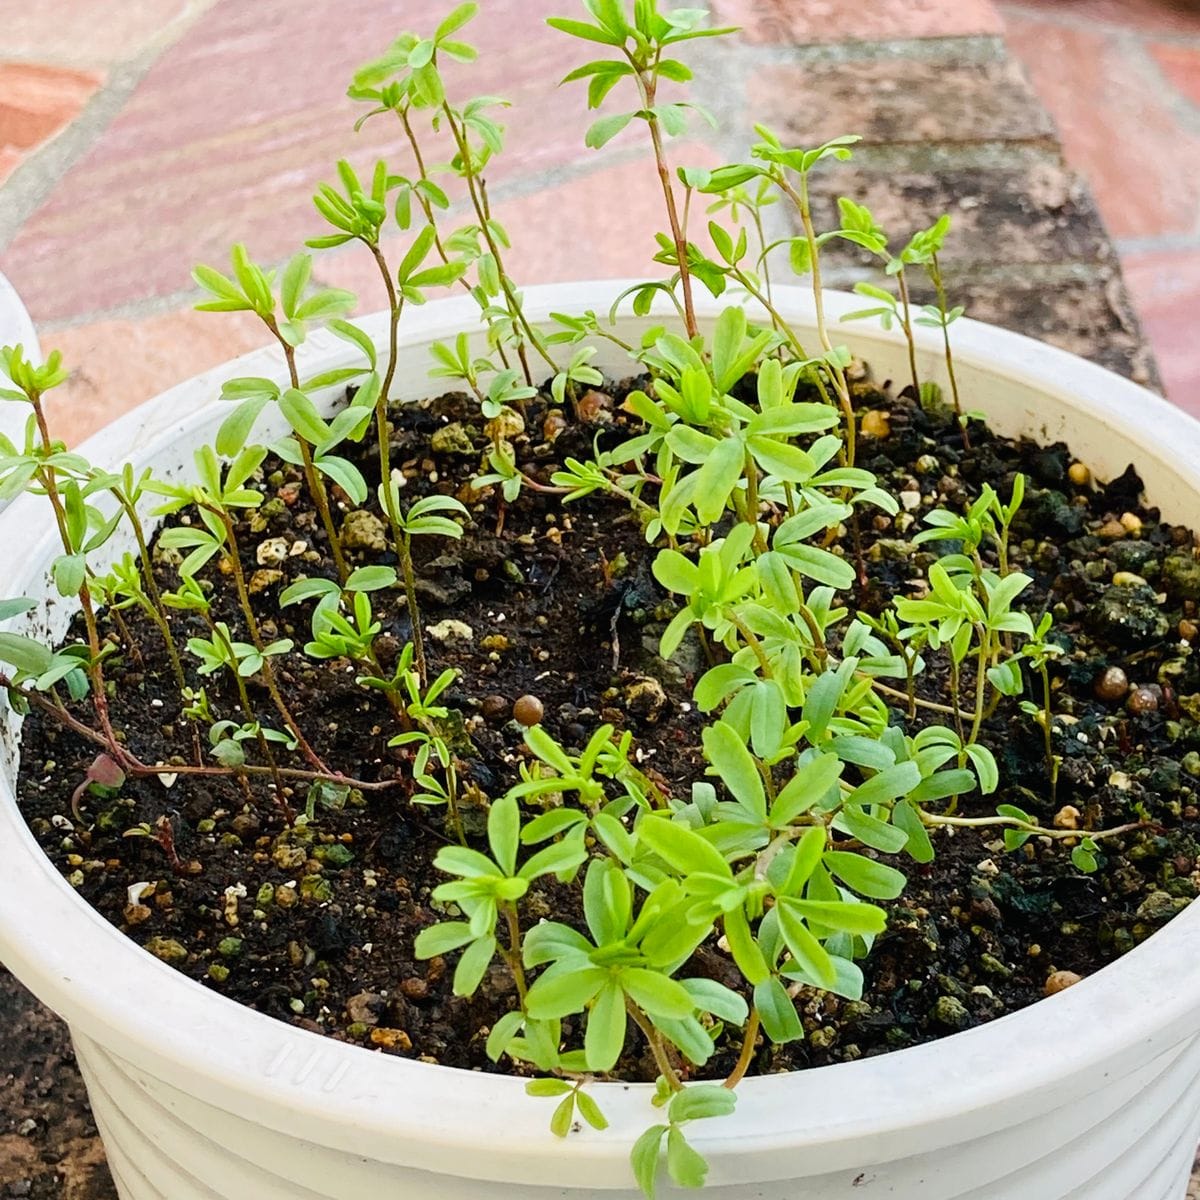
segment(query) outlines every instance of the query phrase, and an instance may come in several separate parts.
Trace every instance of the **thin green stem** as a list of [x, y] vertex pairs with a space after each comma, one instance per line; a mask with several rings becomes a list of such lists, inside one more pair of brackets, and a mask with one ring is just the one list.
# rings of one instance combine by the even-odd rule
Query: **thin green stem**
[[524, 1011], [528, 989], [523, 967], [521, 951], [522, 941], [517, 906], [512, 903], [506, 903], [501, 906], [507, 924], [508, 946], [505, 956], [517, 990], [522, 1010]]
[[129, 520], [138, 548], [141, 571], [153, 611], [148, 612], [164, 639], [172, 670], [181, 691], [187, 684], [178, 648], [169, 625], [168, 612], [164, 604], [154, 574], [152, 557], [150, 553], [144, 527], [135, 505], [122, 488], [112, 488], [112, 493]]
[[[313, 459], [312, 448], [304, 438], [297, 434], [296, 441], [300, 451], [306, 485], [317, 509], [325, 529], [331, 552], [340, 582], [344, 583], [350, 573], [334, 523], [326, 489]], [[284, 338], [273, 316], [264, 317], [264, 322], [280, 344], [285, 358], [292, 387], [299, 389], [300, 383], [295, 358], [295, 349]]]
[[643, 110], [646, 114], [658, 174], [677, 260], [682, 291], [685, 326], [689, 339], [697, 336], [699, 331], [695, 313], [692, 279], [688, 258], [686, 237], [680, 219], [669, 168], [666, 159], [659, 120], [653, 111], [657, 85], [658, 54], [650, 69], [643, 71], [634, 57], [626, 52], [634, 71], [634, 78], [641, 96]]
[[651, 1050], [660, 1073], [667, 1082], [672, 1091], [677, 1092], [683, 1090], [683, 1084], [667, 1052], [661, 1036], [639, 1007], [626, 997], [626, 1009], [643, 1034]]
[[427, 682], [427, 670], [421, 617], [416, 596], [416, 583], [411, 551], [411, 536], [403, 531], [398, 547], [406, 600], [412, 627], [412, 642], [414, 650], [414, 662], [423, 687]]
[[751, 1064], [760, 1026], [760, 1019], [756, 1009], [751, 1007], [750, 1014], [743, 1037], [742, 1047], [737, 1061], [733, 1069], [721, 1086], [732, 1090], [742, 1081]]
[[730, 622], [753, 652], [765, 677], [769, 679], [773, 677], [773, 673], [770, 661], [760, 640], [733, 611], [727, 611], [726, 615]]
[[[825, 312], [818, 240], [813, 223], [808, 188], [807, 174], [802, 174], [799, 191], [793, 187], [781, 171], [775, 181], [795, 204], [800, 216], [809, 252], [815, 313], [819, 340], [827, 355], [835, 349], [830, 337]], [[852, 400], [843, 369], [827, 360], [846, 427], [846, 464], [852, 467], [855, 463], [857, 432]]]
[[914, 399], [919, 398], [920, 388], [916, 358], [915, 340], [911, 318], [911, 308], [909, 291], [903, 267], [896, 273], [902, 308], [902, 327], [906, 340], [912, 385], [914, 392]]
[[[457, 147], [470, 199], [478, 220], [481, 234], [495, 262], [507, 308], [511, 317], [524, 333], [526, 338], [547, 364], [552, 372], [557, 373], [558, 367], [524, 313], [503, 264], [502, 254], [492, 229], [486, 206], [486, 200], [481, 190], [482, 181], [475, 172], [467, 138], [449, 104], [443, 101], [442, 109]], [[532, 376], [524, 356], [524, 345], [519, 339], [517, 345], [527, 383], [532, 385]]]
[[939, 262], [936, 253], [931, 256], [929, 271], [936, 292], [943, 336], [944, 351], [954, 407], [962, 429], [964, 447], [969, 450], [971, 446], [968, 426], [963, 420], [962, 410], [947, 319], [947, 298]]
[[223, 509], [213, 509], [225, 528], [228, 544], [225, 558], [231, 567], [241, 610], [246, 620], [251, 640], [262, 659], [261, 675], [268, 692], [281, 718], [304, 755], [316, 771], [327, 775], [331, 773], [311, 746], [285, 700], [279, 687], [270, 658], [264, 653], [265, 643], [251, 601], [242, 565], [235, 527], [229, 513]]

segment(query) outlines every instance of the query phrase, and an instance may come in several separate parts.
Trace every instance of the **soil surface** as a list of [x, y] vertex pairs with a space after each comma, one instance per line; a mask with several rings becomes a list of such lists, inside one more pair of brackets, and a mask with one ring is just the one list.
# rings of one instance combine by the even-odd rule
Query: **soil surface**
[[[923, 514], [938, 506], [960, 511], [988, 482], [1006, 499], [1018, 469], [1030, 482], [1015, 528], [1011, 564], [1035, 577], [1023, 607], [1052, 612], [1063, 655], [1054, 665], [1054, 750], [1064, 758], [1055, 794], [1049, 789], [1040, 725], [1011, 701], [985, 723], [983, 737], [1001, 764], [1000, 792], [963, 797], [963, 815], [988, 815], [1005, 800], [1060, 828], [1097, 829], [1141, 820], [1142, 828], [1102, 847], [1098, 872], [1083, 876], [1069, 862], [1070, 845], [1037, 839], [1007, 854], [994, 829], [941, 836], [933, 865], [904, 864], [911, 882], [865, 966], [867, 993], [856, 1003], [801, 988], [796, 998], [809, 1038], [758, 1053], [754, 1071], [788, 1070], [886, 1052], [982, 1023], [1040, 999], [1055, 972], [1093, 973], [1160, 927], [1198, 894], [1200, 664], [1194, 654], [1200, 581], [1192, 534], [1140, 506], [1141, 483], [1132, 471], [1100, 487], [1085, 479], [1066, 447], [1008, 441], [972, 424], [969, 449], [955, 423], [863, 378], [856, 384], [864, 433], [858, 457], [902, 503], [898, 517], [866, 516], [861, 531], [867, 583], [859, 604], [876, 612], [895, 594], [916, 594], [933, 554], [955, 546], [910, 544]], [[357, 686], [351, 664], [303, 657], [309, 604], [278, 611], [279, 590], [302, 575], [333, 575], [320, 525], [292, 468], [269, 460], [260, 485], [269, 499], [237, 528], [242, 561], [266, 637], [295, 637], [299, 649], [276, 663], [284, 691], [320, 757], [364, 781], [395, 786], [353, 793], [337, 807], [298, 788], [286, 797], [293, 810], [313, 806], [313, 822], [295, 826], [258, 779], [249, 801], [229, 778], [142, 779], [71, 801], [98, 749], [36, 714], [27, 722], [22, 764], [24, 811], [43, 848], [85, 898], [136, 942], [210, 988], [269, 1014], [346, 1041], [454, 1066], [494, 1070], [482, 1050], [488, 1027], [512, 1005], [512, 983], [498, 965], [472, 1000], [451, 995], [452, 961], [414, 962], [413, 935], [446, 915], [429, 894], [442, 879], [429, 863], [450, 835], [440, 810], [411, 806], [410, 750], [387, 748], [396, 724], [386, 705]], [[457, 495], [473, 510], [462, 541], [417, 545], [419, 589], [431, 674], [455, 668], [447, 729], [467, 783], [465, 821], [473, 837], [482, 830], [487, 798], [502, 795], [528, 758], [513, 703], [534, 696], [554, 737], [577, 749], [602, 721], [633, 732], [640, 767], [663, 792], [683, 798], [704, 772], [691, 684], [705, 665], [698, 646], [686, 644], [670, 663], [657, 657], [657, 639], [675, 608], [650, 575], [652, 555], [635, 514], [617, 499], [571, 502], [526, 487], [513, 505], [468, 487], [489, 441], [472, 400], [456, 395], [395, 411], [391, 461], [405, 470], [405, 502], [434, 491]], [[125, 613], [138, 647], [110, 661], [112, 722], [143, 761], [192, 762], [193, 741], [154, 628]], [[510, 432], [525, 471], [545, 483], [558, 463], [627, 438], [637, 427], [619, 405], [629, 382], [583, 396], [574, 415], [531, 401], [524, 433]], [[354, 563], [394, 563], [376, 515], [341, 515]], [[411, 633], [401, 593], [375, 594], [385, 669]], [[577, 914], [574, 892], [552, 885], [528, 897], [526, 916]], [[237, 716], [237, 694], [226, 677], [201, 678], [216, 716]], [[699, 950], [695, 971], [735, 984], [730, 960], [714, 946]], [[214, 614], [244, 636], [229, 580], [219, 580]], [[279, 726], [264, 689], [251, 680], [251, 700], [263, 721]], [[921, 695], [944, 701], [940, 668], [920, 680]], [[156, 551], [161, 586], [177, 586], [170, 552]], [[205, 632], [198, 619], [176, 615], [179, 640]], [[370, 485], [377, 448], [365, 442], [360, 463]], [[655, 1074], [631, 1054], [624, 1074]]]
[[65, 1026], [4, 971], [0, 970], [0, 1075], [0, 1197], [34, 1200], [118, 1200], [106, 1166], [102, 1145], [89, 1112], [83, 1083], [78, 1073]]

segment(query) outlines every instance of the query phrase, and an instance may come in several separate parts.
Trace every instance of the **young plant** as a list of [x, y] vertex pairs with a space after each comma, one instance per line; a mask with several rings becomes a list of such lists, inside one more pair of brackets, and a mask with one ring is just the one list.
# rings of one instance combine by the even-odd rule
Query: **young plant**
[[[322, 438], [312, 439], [316, 430], [305, 425], [309, 403], [301, 390], [295, 355], [296, 347], [304, 342], [313, 323], [341, 316], [354, 306], [354, 294], [338, 289], [320, 289], [305, 299], [304, 293], [311, 276], [312, 256], [298, 253], [284, 267], [277, 292], [275, 285], [276, 273], [253, 263], [244, 245], [237, 243], [231, 251], [232, 277], [201, 264], [193, 270], [193, 279], [213, 298], [197, 304], [197, 310], [218, 312], [247, 311], [257, 315], [283, 350], [292, 387], [287, 395], [299, 422], [292, 422], [296, 433], [296, 451], [310, 494], [320, 514], [334, 561], [343, 579], [348, 572], [326, 488], [314, 458], [314, 447]], [[231, 397], [244, 401], [240, 413], [246, 414], [245, 400], [272, 399], [273, 383], [258, 380], [249, 382], [268, 385], [255, 394], [231, 393]], [[249, 425], [236, 427], [242, 439], [249, 434]]]

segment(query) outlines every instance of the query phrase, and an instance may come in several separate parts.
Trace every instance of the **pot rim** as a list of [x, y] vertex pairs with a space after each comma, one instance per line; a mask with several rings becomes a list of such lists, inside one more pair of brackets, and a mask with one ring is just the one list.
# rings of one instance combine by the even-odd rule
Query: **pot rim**
[[[632, 1139], [654, 1120], [649, 1084], [598, 1083], [591, 1088], [613, 1127], [560, 1140], [548, 1135], [549, 1108], [523, 1096], [524, 1080], [389, 1057], [287, 1025], [226, 998], [152, 957], [80, 899], [42, 853], [17, 810], [10, 780], [0, 771], [0, 839], [8, 860], [0, 877], [0, 957], [26, 985], [89, 1038], [148, 1075], [266, 1125], [313, 1141], [467, 1175], [543, 1185], [588, 1176], [590, 1186], [628, 1186], [627, 1154]], [[803, 1153], [807, 1174], [822, 1166], [903, 1157], [1026, 1120], [1068, 1085], [1076, 1089], [1150, 1059], [1200, 1030], [1200, 906], [1193, 906], [1121, 959], [1062, 993], [987, 1024], [926, 1044], [863, 1060], [743, 1081], [736, 1115], [696, 1131], [696, 1143], [714, 1163], [737, 1161], [741, 1179], [782, 1178]], [[955, 365], [1004, 377], [1098, 415], [1122, 444], [1121, 456], [1143, 467], [1168, 466], [1200, 493], [1200, 423], [1145, 389], [1072, 354], [965, 318], [955, 323]], [[232, 373], [282, 376], [282, 360], [272, 351], [257, 351], [170, 389], [90, 438], [80, 450], [103, 463], [115, 449], [140, 459], [186, 438], [212, 418], [218, 382]], [[535, 323], [562, 309], [605, 311], [629, 280], [531, 287], [525, 309]], [[402, 344], [426, 343], [478, 325], [474, 302], [455, 297], [409, 313], [400, 333]], [[28, 537], [36, 509], [24, 497], [0, 515], [0, 562], [45, 562], [52, 536]], [[779, 308], [799, 322], [812, 318], [812, 296], [801, 288], [779, 288]], [[851, 339], [869, 361], [872, 347], [895, 346], [898, 334], [856, 325]], [[304, 347], [307, 370], [346, 346], [322, 333]], [[859, 296], [826, 292], [826, 308], [834, 320], [860, 305]], [[940, 332], [921, 330], [918, 343], [926, 360], [940, 353]], [[373, 337], [384, 332], [385, 313], [359, 321]], [[709, 320], [726, 305], [705, 297], [696, 307]], [[27, 568], [24, 586], [35, 586], [40, 573]]]

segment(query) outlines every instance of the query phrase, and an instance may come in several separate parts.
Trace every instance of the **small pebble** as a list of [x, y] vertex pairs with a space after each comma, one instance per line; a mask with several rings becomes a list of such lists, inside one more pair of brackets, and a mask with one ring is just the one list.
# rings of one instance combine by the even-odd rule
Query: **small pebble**
[[474, 640], [474, 632], [471, 626], [459, 620], [451, 619], [446, 619], [428, 627], [426, 632], [432, 640], [445, 644], [451, 644], [461, 642], [470, 642]]
[[1075, 972], [1067, 970], [1060, 970], [1054, 972], [1048, 977], [1044, 986], [1044, 992], [1047, 997], [1062, 991], [1076, 984], [1081, 981], [1082, 976]]
[[1125, 671], [1121, 667], [1109, 666], [1102, 672], [1095, 683], [1094, 690], [1097, 697], [1107, 701], [1116, 701], [1125, 697], [1129, 688], [1129, 681]]
[[411, 1040], [406, 1032], [401, 1030], [377, 1027], [371, 1030], [370, 1039], [373, 1044], [389, 1049], [396, 1049], [402, 1051], [411, 1050], [412, 1046]]
[[559, 410], [553, 409], [546, 416], [543, 423], [543, 439], [549, 443], [553, 443], [557, 438], [567, 427], [567, 422]]
[[1068, 475], [1072, 483], [1079, 487], [1086, 487], [1091, 481], [1091, 473], [1088, 467], [1081, 462], [1073, 462], [1068, 469]]
[[500, 723], [507, 719], [510, 709], [510, 703], [507, 698], [501, 695], [495, 694], [484, 698], [481, 704], [482, 716], [490, 723]]
[[531, 695], [524, 695], [515, 702], [512, 709], [513, 717], [521, 724], [527, 727], [531, 727], [540, 723], [544, 714], [544, 706], [540, 699]]
[[1141, 520], [1137, 515], [1130, 512], [1124, 512], [1120, 518], [1120, 523], [1127, 533], [1136, 535], [1142, 531], [1143, 525]]
[[1124, 538], [1127, 532], [1124, 526], [1119, 521], [1111, 520], [1102, 525], [1098, 531], [1098, 535], [1101, 539], [1108, 540], [1118, 540]]
[[260, 543], [256, 549], [256, 561], [260, 567], [276, 567], [287, 558], [290, 547], [289, 542], [283, 538], [273, 538]]
[[1185, 618], [1180, 621], [1178, 627], [1178, 634], [1181, 639], [1190, 642], [1194, 641], [1198, 633], [1200, 633], [1200, 626], [1194, 621]]
[[1128, 711], [1135, 714], [1146, 714], [1156, 712], [1158, 708], [1158, 698], [1154, 691], [1147, 687], [1137, 687], [1130, 694], [1126, 704]]
[[860, 427], [862, 435], [881, 439], [886, 438], [890, 435], [890, 424], [888, 412], [881, 410], [871, 410], [863, 414]]
[[1073, 830], [1078, 829], [1081, 816], [1080, 810], [1071, 805], [1065, 805], [1054, 815], [1053, 824], [1056, 828]]
[[1118, 571], [1113, 576], [1112, 581], [1115, 586], [1131, 587], [1148, 586], [1145, 578], [1133, 572], [1127, 571]]

